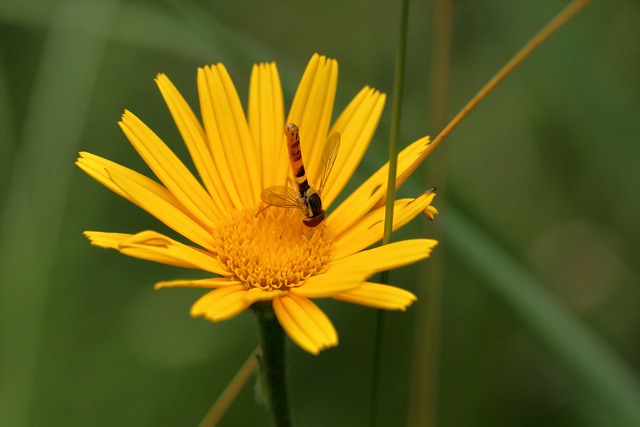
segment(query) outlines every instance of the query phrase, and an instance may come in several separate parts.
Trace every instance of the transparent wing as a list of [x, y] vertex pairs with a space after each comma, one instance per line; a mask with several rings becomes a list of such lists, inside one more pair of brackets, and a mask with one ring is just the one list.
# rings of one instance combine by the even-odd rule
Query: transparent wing
[[339, 150], [341, 134], [337, 132], [330, 136], [325, 146], [320, 165], [320, 169], [321, 173], [320, 178], [320, 183], [317, 191], [321, 194], [326, 184], [329, 175], [333, 167]]
[[299, 207], [300, 203], [298, 199], [298, 194], [293, 188], [286, 186], [273, 186], [263, 190], [261, 193], [261, 198], [264, 203], [271, 206], [292, 208]]

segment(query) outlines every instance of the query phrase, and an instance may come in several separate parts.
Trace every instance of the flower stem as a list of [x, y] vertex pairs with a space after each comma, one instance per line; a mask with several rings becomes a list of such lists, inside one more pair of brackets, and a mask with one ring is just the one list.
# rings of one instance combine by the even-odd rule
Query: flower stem
[[260, 372], [262, 379], [265, 400], [270, 412], [273, 425], [277, 427], [292, 427], [292, 420], [288, 392], [286, 373], [287, 365], [286, 361], [285, 334], [274, 313], [270, 302], [261, 302], [253, 304], [252, 309], [257, 315], [260, 332], [262, 352], [262, 358], [260, 362]]
[[[395, 196], [397, 166], [398, 146], [398, 142], [400, 131], [401, 114], [403, 94], [406, 57], [406, 50], [408, 34], [408, 22], [409, 0], [403, 0], [401, 6], [401, 11], [400, 34], [394, 74], [393, 99], [392, 101], [391, 126], [389, 152], [389, 163], [384, 226], [383, 244], [387, 244], [391, 242], [391, 236], [393, 228], [393, 219]], [[388, 283], [388, 272], [381, 272], [382, 283]]]
[[[400, 131], [401, 113], [403, 94], [408, 32], [409, 0], [402, 0], [401, 6], [400, 29], [394, 74], [394, 79], [391, 121], [391, 127], [389, 151], [389, 163], [384, 224], [383, 245], [390, 244], [393, 228], [393, 220], [396, 182], [398, 147], [398, 142]], [[373, 368], [373, 376], [371, 394], [370, 425], [375, 426], [379, 417], [378, 394], [381, 381], [381, 359], [383, 348], [384, 320], [385, 316], [383, 310], [378, 310], [376, 318], [376, 329]], [[380, 275], [380, 283], [389, 284], [389, 271], [383, 271]]]

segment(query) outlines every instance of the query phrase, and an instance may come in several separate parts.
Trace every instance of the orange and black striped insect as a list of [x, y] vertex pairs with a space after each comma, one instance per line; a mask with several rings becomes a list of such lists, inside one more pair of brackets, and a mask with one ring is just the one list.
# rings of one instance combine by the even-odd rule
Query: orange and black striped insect
[[325, 147], [320, 165], [321, 172], [319, 185], [316, 189], [310, 185], [307, 179], [301, 151], [298, 127], [294, 123], [285, 125], [285, 132], [290, 161], [295, 181], [290, 179], [290, 186], [274, 186], [264, 189], [261, 194], [261, 198], [264, 203], [270, 206], [299, 209], [304, 216], [303, 224], [309, 227], [316, 227], [325, 219], [326, 213], [322, 205], [321, 195], [338, 153], [340, 142], [340, 133], [335, 133], [331, 135]]

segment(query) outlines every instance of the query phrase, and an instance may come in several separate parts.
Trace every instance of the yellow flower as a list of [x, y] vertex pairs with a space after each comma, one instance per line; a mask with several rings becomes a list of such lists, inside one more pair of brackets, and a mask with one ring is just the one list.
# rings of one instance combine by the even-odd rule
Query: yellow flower
[[[386, 191], [388, 165], [383, 166], [329, 214], [326, 220], [317, 227], [305, 227], [299, 210], [265, 206], [260, 197], [262, 190], [274, 185], [286, 185], [291, 170], [283, 128], [286, 122], [298, 124], [308, 180], [312, 185], [319, 181], [321, 156], [329, 134], [340, 132], [341, 143], [332, 173], [321, 196], [324, 208], [329, 208], [349, 180], [369, 145], [383, 109], [385, 95], [369, 87], [362, 88], [330, 129], [330, 123], [337, 83], [337, 61], [314, 54], [305, 70], [286, 121], [280, 79], [274, 63], [254, 65], [251, 78], [247, 119], [234, 86], [224, 66], [220, 64], [199, 69], [197, 78], [202, 124], [167, 77], [160, 73], [156, 81], [191, 155], [199, 180], [156, 134], [131, 112], [125, 111], [119, 124], [128, 139], [157, 177], [160, 183], [123, 166], [87, 152], [81, 152], [76, 165], [115, 193], [133, 202], [194, 244], [185, 244], [151, 230], [132, 234], [85, 231], [93, 245], [118, 250], [125, 255], [176, 266], [202, 270], [215, 276], [198, 280], [178, 280], [158, 283], [155, 287], [189, 287], [213, 289], [196, 301], [191, 309], [191, 315], [219, 321], [233, 317], [258, 301], [271, 301], [278, 321], [294, 342], [313, 355], [325, 348], [337, 345], [338, 337], [333, 324], [311, 299], [327, 297], [382, 309], [404, 310], [416, 299], [412, 293], [400, 288], [366, 281], [375, 273], [406, 265], [428, 257], [437, 241], [426, 239], [405, 240], [370, 249], [383, 235], [384, 206], [380, 207]], [[395, 201], [394, 230], [423, 213], [432, 218], [437, 212], [431, 205], [435, 192], [428, 192], [414, 199], [403, 199]], [[398, 154], [398, 175], [404, 172], [429, 143], [428, 137], [415, 142]]]

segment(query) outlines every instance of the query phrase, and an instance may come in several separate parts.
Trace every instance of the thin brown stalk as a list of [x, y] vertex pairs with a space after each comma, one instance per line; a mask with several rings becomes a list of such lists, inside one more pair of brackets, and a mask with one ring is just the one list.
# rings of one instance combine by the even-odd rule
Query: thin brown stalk
[[251, 353], [244, 363], [236, 373], [217, 400], [214, 403], [199, 425], [199, 427], [215, 427], [222, 417], [226, 412], [253, 373], [255, 372], [257, 364], [257, 359], [260, 354], [260, 349], [256, 348]]
[[[424, 160], [461, 122], [489, 93], [537, 48], [541, 45], [558, 30], [563, 26], [576, 14], [589, 3], [589, 0], [574, 0], [553, 19], [539, 32], [510, 60], [502, 67], [495, 76], [488, 81], [485, 85], [460, 111], [436, 137], [422, 154], [414, 161], [410, 167], [399, 176], [396, 182], [396, 189], [398, 189]], [[385, 201], [383, 200], [377, 205], [382, 206]]]
[[[422, 263], [420, 271], [420, 285], [417, 290], [416, 315], [414, 325], [409, 406], [407, 425], [432, 427], [437, 425], [439, 356], [440, 348], [441, 314], [443, 278], [442, 257], [436, 254], [427, 262]], [[429, 118], [430, 129], [440, 129], [446, 124], [448, 117], [448, 108], [450, 93], [451, 60], [453, 25], [453, 0], [436, 0], [434, 10], [434, 37], [432, 59], [433, 68], [431, 76]], [[444, 159], [441, 155], [438, 161], [429, 163], [428, 176], [424, 180], [442, 188], [445, 184]], [[429, 222], [429, 235], [439, 240], [439, 227], [434, 228]]]

